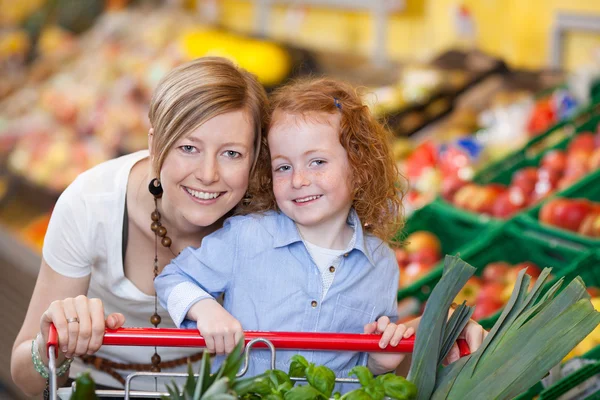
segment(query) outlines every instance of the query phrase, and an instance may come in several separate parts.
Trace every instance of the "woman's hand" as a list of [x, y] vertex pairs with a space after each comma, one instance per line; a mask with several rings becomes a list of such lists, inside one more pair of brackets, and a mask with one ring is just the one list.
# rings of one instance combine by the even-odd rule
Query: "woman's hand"
[[197, 320], [197, 327], [200, 333], [206, 341], [206, 346], [209, 352], [219, 354], [228, 354], [232, 352], [236, 345], [243, 336], [243, 332], [241, 324], [214, 299], [210, 298], [201, 300], [193, 305], [188, 312], [188, 317], [193, 320]]
[[[459, 335], [458, 339], [465, 339], [469, 347], [471, 353], [475, 352], [481, 345], [488, 333], [482, 326], [473, 320], [469, 320], [469, 321], [463, 330]], [[457, 343], [454, 343], [443, 364], [447, 365], [456, 361], [460, 358], [460, 352]]]
[[[82, 294], [74, 298], [53, 301], [48, 308], [42, 315], [40, 322], [40, 329], [44, 342], [37, 345], [43, 346], [47, 342], [50, 324], [53, 323], [57, 329], [59, 348], [68, 359], [74, 356], [91, 355], [98, 351], [102, 344], [105, 328], [116, 329], [124, 325], [125, 317], [119, 313], [110, 314], [105, 320], [104, 309], [101, 300], [94, 298], [90, 299]], [[40, 353], [45, 354], [45, 351]]]

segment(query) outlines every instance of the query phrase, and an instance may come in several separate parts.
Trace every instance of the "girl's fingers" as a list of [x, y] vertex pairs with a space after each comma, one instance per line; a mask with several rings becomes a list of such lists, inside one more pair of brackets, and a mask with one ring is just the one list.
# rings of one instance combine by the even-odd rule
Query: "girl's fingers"
[[222, 335], [216, 335], [214, 338], [215, 353], [219, 355], [225, 353], [225, 349], [224, 336]]
[[390, 342], [390, 341], [394, 335], [395, 331], [396, 331], [397, 325], [390, 323], [385, 329], [379, 342], [380, 349], [381, 348], [385, 348]]
[[405, 333], [407, 329], [405, 325], [402, 324], [397, 326], [390, 341], [390, 345], [394, 347], [398, 345], [399, 341], [403, 338]]
[[383, 333], [386, 329], [389, 324], [390, 326], [390, 320], [387, 316], [383, 316], [377, 320], [377, 333]]
[[365, 325], [364, 328], [364, 333], [367, 334], [374, 334], [377, 328], [377, 322], [372, 322], [370, 323]]
[[74, 305], [76, 310], [76, 314], [79, 318], [77, 343], [74, 352], [75, 355], [83, 355], [87, 353], [90, 340], [92, 336], [92, 320], [91, 320], [87, 297], [83, 296], [79, 296], [74, 299]]
[[470, 321], [467, 325], [463, 331], [466, 340], [472, 353], [477, 350], [481, 345], [485, 336], [485, 332], [483, 328], [479, 324]]

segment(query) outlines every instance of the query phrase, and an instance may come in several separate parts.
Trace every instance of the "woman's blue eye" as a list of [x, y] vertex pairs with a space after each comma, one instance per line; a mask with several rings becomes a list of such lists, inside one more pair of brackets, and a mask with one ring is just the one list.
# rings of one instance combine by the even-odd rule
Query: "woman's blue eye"
[[226, 156], [230, 158], [237, 158], [241, 157], [241, 153], [240, 153], [236, 151], [229, 150], [225, 152]]
[[184, 145], [180, 147], [184, 152], [189, 153], [193, 152], [195, 148], [194, 146], [188, 145]]

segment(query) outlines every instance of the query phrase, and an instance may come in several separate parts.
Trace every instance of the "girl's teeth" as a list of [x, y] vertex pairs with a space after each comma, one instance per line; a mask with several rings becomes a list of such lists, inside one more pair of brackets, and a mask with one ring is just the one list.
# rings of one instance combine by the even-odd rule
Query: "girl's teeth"
[[187, 192], [191, 194], [193, 196], [197, 198], [205, 200], [214, 199], [218, 197], [220, 193], [214, 193], [202, 192], [186, 188]]
[[306, 202], [317, 199], [321, 196], [310, 196], [310, 197], [294, 200], [299, 203], [301, 203]]

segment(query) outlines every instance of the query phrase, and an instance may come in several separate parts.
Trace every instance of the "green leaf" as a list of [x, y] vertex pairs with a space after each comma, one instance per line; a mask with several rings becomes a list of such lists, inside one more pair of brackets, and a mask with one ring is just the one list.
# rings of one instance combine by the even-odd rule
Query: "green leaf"
[[206, 390], [200, 400], [206, 400], [215, 395], [220, 394], [227, 393], [229, 389], [229, 380], [227, 377], [223, 377], [214, 382], [210, 387]]
[[273, 384], [273, 387], [278, 387], [285, 384], [289, 384], [291, 388], [292, 385], [293, 387], [293, 383], [288, 375], [284, 372], [280, 370], [274, 369], [276, 370], [267, 370], [265, 373], [269, 378]]
[[348, 400], [372, 400], [371, 396], [365, 392], [366, 391], [362, 388], [348, 392], [343, 397], [342, 395], [341, 399]]
[[291, 362], [288, 374], [291, 377], [302, 378], [306, 378], [306, 370], [309, 365], [307, 360], [303, 356], [299, 355], [295, 355], [291, 358]]
[[199, 399], [201, 396], [212, 383], [213, 379], [210, 374], [210, 367], [211, 369], [210, 361], [210, 357], [208, 351], [204, 349], [202, 360], [201, 358], [200, 367], [193, 396], [193, 399]]
[[465, 301], [453, 313], [448, 321], [444, 331], [442, 345], [438, 362], [439, 366], [447, 356], [458, 337], [469, 321], [473, 313], [474, 308], [466, 306]]
[[427, 303], [424, 313], [421, 319], [419, 332], [416, 336], [412, 362], [408, 377], [417, 387], [417, 399], [429, 400], [435, 386], [437, 369], [439, 364], [438, 362], [442, 345], [442, 335], [445, 330], [449, 307], [460, 290], [474, 273], [475, 269], [457, 257], [451, 256], [446, 256], [442, 278], [434, 288]]
[[257, 391], [255, 387], [257, 385], [262, 385], [262, 383], [255, 383], [258, 382], [263, 382], [267, 383], [267, 394], [270, 389], [270, 385], [266, 382], [266, 378], [264, 374], [255, 376], [241, 379], [236, 379], [232, 384], [232, 390], [241, 396], [248, 394], [256, 393]]
[[307, 371], [307, 379], [310, 385], [311, 385], [318, 390], [328, 398], [330, 397], [333, 391], [335, 384], [335, 376], [334, 372], [330, 369], [324, 366], [316, 366], [310, 365]]
[[363, 366], [355, 366], [350, 370], [349, 375], [355, 375], [358, 379], [361, 385], [364, 387], [368, 386], [373, 380], [373, 375], [372, 373], [367, 367]]
[[[228, 355], [223, 364], [223, 371], [221, 376], [226, 376], [231, 382], [235, 379], [239, 371], [243, 361], [244, 356], [244, 352], [245, 342], [243, 336], [234, 348], [232, 352]], [[219, 376], [217, 379], [221, 377]]]
[[219, 394], [215, 394], [205, 398], [205, 397], [202, 398], [205, 400], [238, 400], [238, 397], [229, 393], [221, 393]]
[[269, 400], [283, 400], [284, 398], [282, 394], [276, 393], [270, 393], [272, 394], [268, 394], [264, 399]]
[[382, 384], [384, 389], [385, 395], [393, 399], [404, 400], [412, 400], [417, 398], [417, 388], [413, 383], [400, 376], [390, 373], [387, 374], [379, 376], [375, 379]]
[[323, 395], [320, 391], [309, 385], [304, 385], [300, 386], [297, 386], [293, 388], [284, 395], [284, 400], [327, 400], [327, 397]]
[[373, 380], [369, 385], [363, 388], [365, 392], [366, 393], [374, 400], [383, 400], [385, 396], [385, 391], [383, 386], [380, 382]]

